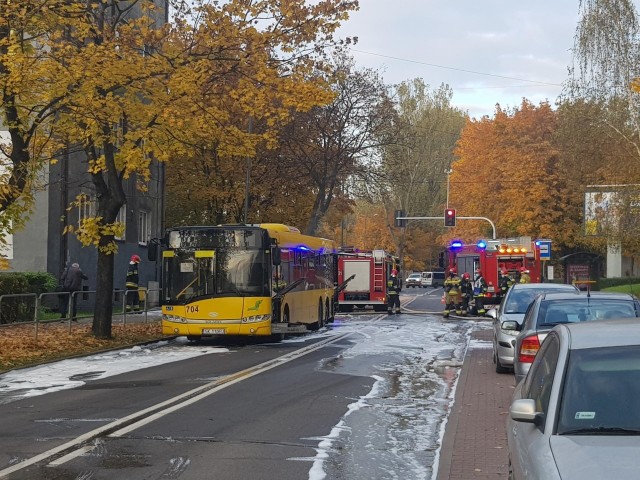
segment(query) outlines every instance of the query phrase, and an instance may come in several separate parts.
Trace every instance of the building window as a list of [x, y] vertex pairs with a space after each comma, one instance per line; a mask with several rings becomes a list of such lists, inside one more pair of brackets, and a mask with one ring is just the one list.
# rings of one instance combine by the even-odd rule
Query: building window
[[141, 244], [147, 244], [151, 237], [151, 213], [144, 211], [139, 211], [138, 232], [138, 242]]
[[85, 194], [81, 194], [78, 199], [78, 226], [81, 226], [83, 221], [87, 219], [95, 216], [95, 198], [91, 195]]
[[119, 236], [117, 235], [113, 237], [117, 240], [123, 240], [124, 242], [126, 235], [126, 204], [120, 208], [120, 209], [115, 220], [116, 223], [121, 223], [123, 227], [123, 230], [121, 235]]

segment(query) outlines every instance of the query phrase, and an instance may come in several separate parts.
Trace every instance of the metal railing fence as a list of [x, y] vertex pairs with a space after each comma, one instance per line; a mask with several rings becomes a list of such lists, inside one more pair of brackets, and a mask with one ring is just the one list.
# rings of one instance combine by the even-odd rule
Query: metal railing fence
[[[74, 292], [47, 292], [39, 294], [33, 293], [0, 295], [0, 327], [23, 324], [34, 324], [35, 330], [34, 334], [37, 341], [40, 323], [67, 321], [70, 332], [74, 321], [82, 319], [92, 318], [96, 315], [93, 309], [95, 301], [90, 301], [98, 291], [92, 290], [83, 290]], [[127, 323], [128, 317], [142, 315], [142, 323], [147, 323], [149, 310], [160, 306], [158, 301], [160, 289], [149, 289], [141, 287], [137, 290], [125, 290], [115, 289], [112, 298], [113, 313], [111, 318], [120, 320], [123, 325]], [[53, 308], [51, 298], [57, 298], [58, 308]], [[50, 317], [57, 311], [60, 317]], [[138, 302], [134, 301], [134, 294], [138, 296]], [[137, 302], [138, 309], [134, 311], [134, 306]]]

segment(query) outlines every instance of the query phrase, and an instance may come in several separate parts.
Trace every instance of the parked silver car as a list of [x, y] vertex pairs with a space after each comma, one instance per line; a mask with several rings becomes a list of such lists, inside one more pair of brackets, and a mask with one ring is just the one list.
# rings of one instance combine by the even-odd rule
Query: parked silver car
[[546, 480], [637, 479], [640, 469], [640, 401], [640, 322], [634, 319], [561, 324], [553, 328], [546, 338], [527, 376], [515, 389], [506, 427], [509, 463], [509, 480]]
[[[531, 283], [527, 284], [516, 284], [510, 288], [498, 307], [488, 311], [488, 315], [493, 317], [493, 359], [497, 373], [506, 373], [512, 371], [515, 349], [515, 339], [518, 332], [517, 325], [521, 324], [528, 306], [538, 294], [546, 292], [559, 291], [579, 292], [578, 288], [572, 285], [548, 283]], [[503, 322], [512, 322], [506, 324]]]
[[577, 293], [545, 293], [537, 296], [526, 314], [522, 325], [513, 325], [520, 330], [516, 338], [515, 355], [513, 364], [516, 384], [524, 378], [530, 367], [542, 342], [550, 330], [557, 324], [564, 323], [636, 317], [640, 316], [640, 303], [635, 296], [628, 294], [608, 292], [581, 292]]

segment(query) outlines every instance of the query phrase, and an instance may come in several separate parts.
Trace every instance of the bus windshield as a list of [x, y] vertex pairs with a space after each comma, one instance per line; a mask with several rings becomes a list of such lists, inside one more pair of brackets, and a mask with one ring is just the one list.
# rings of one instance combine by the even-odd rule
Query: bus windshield
[[265, 254], [266, 249], [262, 247], [262, 233], [256, 230], [217, 230], [209, 229], [200, 231], [189, 231], [188, 236], [182, 235], [175, 231], [170, 232], [169, 240], [170, 254], [164, 257], [165, 288], [164, 295], [166, 304], [184, 304], [198, 299], [220, 296], [270, 296], [270, 256]]

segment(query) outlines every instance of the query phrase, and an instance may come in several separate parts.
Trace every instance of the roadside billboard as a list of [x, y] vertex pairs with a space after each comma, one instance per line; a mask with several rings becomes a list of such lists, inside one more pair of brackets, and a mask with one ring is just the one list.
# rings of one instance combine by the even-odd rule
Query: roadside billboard
[[619, 237], [622, 233], [636, 235], [640, 232], [640, 185], [633, 184], [631, 185], [596, 185], [588, 186], [584, 196], [584, 231], [586, 236], [603, 236], [611, 238]]
[[585, 191], [584, 214], [584, 221], [585, 235], [592, 236], [605, 236], [610, 234], [617, 229], [618, 221], [615, 206], [618, 201], [618, 192], [601, 190]]

